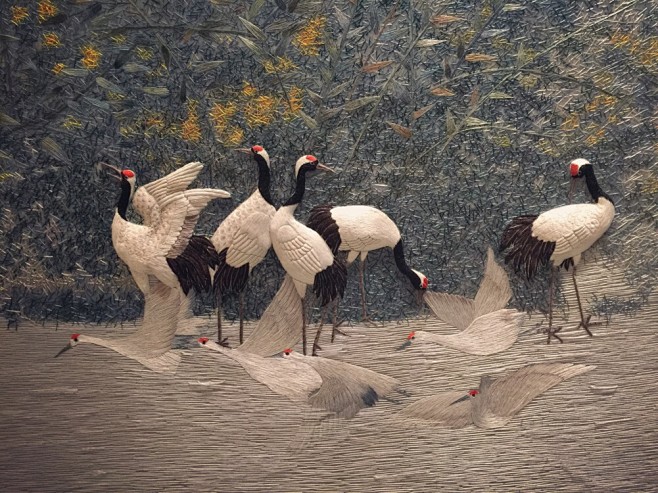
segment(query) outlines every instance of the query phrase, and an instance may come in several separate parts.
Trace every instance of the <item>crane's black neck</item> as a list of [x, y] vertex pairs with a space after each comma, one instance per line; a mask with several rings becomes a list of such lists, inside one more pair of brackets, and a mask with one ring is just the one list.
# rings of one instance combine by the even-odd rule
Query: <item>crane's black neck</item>
[[296, 181], [296, 188], [294, 194], [282, 206], [298, 205], [302, 200], [305, 192], [306, 172], [307, 171], [303, 166], [299, 169]]
[[122, 219], [127, 220], [126, 215], [132, 193], [132, 188], [130, 183], [127, 180], [123, 179], [121, 181], [121, 194], [117, 205], [117, 209], [118, 213]]
[[266, 160], [263, 156], [257, 154], [254, 156], [258, 166], [258, 189], [263, 199], [271, 205], [274, 205], [273, 201], [271, 197], [270, 189], [271, 179], [270, 172], [270, 168]]
[[411, 282], [413, 287], [417, 289], [419, 288], [420, 280], [418, 276], [407, 264], [404, 255], [402, 240], [400, 239], [393, 249], [394, 253], [394, 257], [396, 264], [398, 268]]
[[581, 167], [581, 168], [585, 177], [588, 190], [594, 201], [598, 202], [601, 197], [606, 198], [609, 202], [613, 203], [612, 199], [601, 189], [595, 176], [593, 167], [590, 165], [585, 165]]

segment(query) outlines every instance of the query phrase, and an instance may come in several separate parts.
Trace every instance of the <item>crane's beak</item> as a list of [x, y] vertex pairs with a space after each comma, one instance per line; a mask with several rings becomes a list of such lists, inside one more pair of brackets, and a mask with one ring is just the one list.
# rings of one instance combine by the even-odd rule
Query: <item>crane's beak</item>
[[318, 163], [315, 169], [326, 172], [335, 173], [335, 171], [331, 168], [325, 165]]
[[571, 204], [573, 200], [573, 197], [579, 186], [581, 182], [581, 178], [577, 177], [572, 177], [568, 194], [568, 203]]
[[99, 163], [104, 167], [109, 169], [113, 171], [115, 174], [110, 174], [112, 177], [120, 181], [121, 181], [121, 170], [109, 164], [103, 162]]
[[451, 403], [450, 405], [452, 405], [468, 400], [472, 398], [469, 394], [467, 394], [465, 395]]
[[69, 344], [68, 344], [58, 352], [55, 356], [55, 358], [59, 357], [62, 354], [67, 351], [71, 349], [73, 347]]
[[401, 351], [407, 348], [412, 344], [411, 340], [406, 340], [403, 344], [396, 348], [397, 351]]
[[251, 154], [251, 149], [249, 148], [236, 148], [235, 151], [238, 152], [246, 154]]

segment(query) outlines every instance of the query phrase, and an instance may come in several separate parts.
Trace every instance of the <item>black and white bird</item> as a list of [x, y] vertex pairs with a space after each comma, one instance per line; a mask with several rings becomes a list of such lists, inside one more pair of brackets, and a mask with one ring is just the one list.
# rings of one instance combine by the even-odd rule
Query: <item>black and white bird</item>
[[[293, 195], [276, 212], [270, 224], [270, 230], [273, 247], [280, 262], [293, 281], [301, 300], [305, 298], [307, 287], [312, 286], [314, 292], [319, 299], [324, 312], [324, 307], [333, 300], [343, 296], [346, 283], [346, 268], [343, 262], [336, 259], [329, 246], [317, 232], [296, 220], [293, 214], [304, 197], [307, 174], [318, 170], [328, 172], [334, 172], [330, 168], [319, 163], [317, 158], [311, 155], [299, 157], [295, 166], [296, 187]], [[322, 319], [313, 346], [313, 355], [319, 348], [318, 342], [322, 328]], [[302, 333], [303, 351], [306, 355], [306, 320], [304, 320]]]
[[251, 272], [265, 257], [271, 246], [270, 223], [276, 211], [270, 192], [270, 158], [263, 146], [255, 145], [248, 149], [238, 150], [252, 154], [258, 168], [258, 185], [256, 190], [222, 222], [213, 235], [211, 241], [219, 256], [219, 264], [214, 273], [213, 284], [217, 298], [218, 316], [218, 342], [223, 345], [227, 344], [222, 337], [222, 318], [221, 314], [222, 298], [228, 292], [239, 292], [239, 313], [240, 319], [239, 334], [240, 344], [243, 344], [244, 292]]
[[442, 426], [453, 428], [463, 428], [472, 424], [478, 427], [487, 429], [503, 427], [537, 397], [562, 382], [592, 370], [596, 366], [570, 363], [541, 363], [528, 365], [499, 377], [481, 376], [480, 388], [471, 390], [465, 394], [459, 391], [449, 392], [423, 398], [409, 405], [400, 412], [399, 416], [406, 420], [413, 418]]
[[412, 288], [422, 293], [428, 286], [428, 278], [422, 273], [409, 267], [406, 262], [400, 231], [394, 221], [382, 211], [370, 206], [359, 205], [343, 206], [321, 205], [312, 208], [306, 225], [319, 233], [332, 250], [335, 256], [340, 251], [347, 251], [347, 266], [360, 256], [360, 263], [359, 278], [362, 308], [362, 320], [368, 320], [365, 286], [365, 262], [368, 252], [388, 247], [392, 249], [397, 267], [410, 281]]
[[576, 179], [584, 178], [593, 203], [573, 204], [551, 209], [539, 215], [523, 215], [515, 218], [505, 227], [500, 246], [500, 252], [509, 249], [504, 261], [512, 265], [516, 271], [523, 271], [528, 278], [532, 277], [539, 267], [552, 263], [549, 293], [549, 314], [548, 343], [552, 336], [563, 342], [556, 334], [562, 327], [552, 328], [553, 287], [555, 271], [562, 267], [567, 270], [572, 266], [572, 277], [581, 318], [580, 325], [591, 336], [590, 326], [595, 324], [590, 322], [591, 315], [584, 316], [575, 276], [582, 253], [589, 249], [610, 227], [615, 213], [614, 201], [599, 187], [592, 164], [584, 159], [576, 159], [569, 164], [573, 188]]
[[[141, 291], [146, 295], [150, 290], [149, 275], [171, 288], [180, 289], [185, 294], [192, 288], [207, 290], [210, 286], [207, 258], [196, 254], [197, 250], [205, 252], [212, 249], [210, 242], [194, 242], [190, 249], [190, 242], [200, 213], [210, 200], [231, 197], [228, 192], [218, 189], [186, 189], [190, 182], [194, 180], [203, 167], [199, 162], [193, 162], [160, 179], [136, 189], [136, 174], [130, 169], [121, 170], [108, 166], [120, 175], [121, 191], [112, 225], [112, 241], [118, 256], [127, 264], [134, 279]], [[136, 208], [144, 220], [144, 224], [136, 224], [127, 220], [127, 210], [133, 196], [137, 197]]]

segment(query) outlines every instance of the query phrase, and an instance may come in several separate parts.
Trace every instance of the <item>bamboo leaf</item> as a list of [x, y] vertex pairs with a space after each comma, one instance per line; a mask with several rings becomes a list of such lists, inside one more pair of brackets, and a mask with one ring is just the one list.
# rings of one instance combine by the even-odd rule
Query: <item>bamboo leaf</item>
[[509, 4], [504, 4], [503, 8], [503, 12], [510, 12], [520, 10], [524, 10], [525, 6], [519, 4], [507, 3]]
[[449, 109], [447, 109], [445, 113], [446, 117], [446, 130], [448, 135], [451, 135], [455, 133], [457, 129], [456, 128], [456, 124], [453, 116]]
[[430, 91], [433, 95], [441, 97], [445, 97], [454, 96], [454, 92], [446, 88], [440, 87], [435, 87], [430, 90]]
[[416, 120], [420, 118], [426, 113], [432, 109], [436, 104], [437, 103], [433, 103], [431, 104], [423, 107], [417, 110], [412, 113], [412, 117], [415, 121]]
[[105, 110], [110, 110], [110, 107], [108, 102], [99, 100], [100, 99], [85, 96], [82, 98], [90, 104], [100, 109]]
[[442, 25], [449, 24], [455, 22], [462, 21], [463, 19], [455, 16], [449, 15], [437, 15], [430, 18], [430, 22], [431, 22], [436, 25]]
[[203, 73], [219, 68], [219, 66], [226, 62], [222, 60], [216, 60], [214, 61], [199, 62], [192, 64], [190, 68], [194, 71], [199, 73]]
[[372, 64], [364, 65], [361, 69], [361, 71], [367, 73], [373, 73], [378, 71], [392, 64], [393, 62], [389, 60], [385, 61], [383, 61], [371, 63]]
[[261, 48], [254, 43], [254, 42], [247, 38], [242, 36], [237, 36], [240, 40], [245, 46], [248, 49], [255, 55], [262, 58], [268, 58], [268, 54]]
[[265, 33], [257, 26], [249, 21], [241, 17], [238, 17], [241, 22], [247, 31], [254, 37], [262, 42], [266, 41], [267, 37]]
[[4, 113], [0, 112], [0, 125], [10, 127], [15, 126], [19, 126], [20, 124], [18, 121], [8, 115]]
[[165, 96], [169, 95], [169, 91], [168, 88], [164, 87], [157, 86], [155, 87], [144, 87], [140, 89], [146, 94], [158, 96]]
[[341, 83], [328, 93], [328, 98], [334, 97], [338, 95], [343, 92], [346, 88], [350, 86], [351, 82], [352, 81], [346, 81], [348, 82]]
[[323, 101], [323, 98], [317, 93], [307, 88], [306, 91], [310, 98], [312, 102], [318, 106], [322, 105]]
[[447, 40], [431, 39], [421, 39], [416, 43], [416, 47], [420, 48], [424, 48], [433, 46], [447, 42], [445, 41]]
[[300, 110], [298, 113], [301, 119], [302, 119], [309, 129], [313, 130], [317, 128], [318, 124], [315, 119], [314, 119], [308, 115], [304, 112]]
[[123, 70], [128, 73], [142, 73], [149, 72], [150, 68], [144, 65], [133, 62], [128, 62], [123, 66]]
[[387, 121], [386, 123], [398, 134], [404, 138], [406, 139], [410, 139], [413, 135], [412, 130], [408, 128], [393, 122]]
[[61, 71], [61, 73], [62, 73], [69, 76], [76, 77], [84, 77], [90, 73], [87, 69], [75, 68], [66, 68]]
[[379, 100], [379, 96], [367, 96], [348, 102], [344, 107], [345, 111], [351, 112], [368, 105], [373, 103]]
[[252, 19], [256, 17], [265, 3], [265, 0], [255, 0], [250, 7], [247, 13], [247, 17], [248, 19]]
[[489, 99], [514, 99], [514, 97], [510, 95], [503, 92], [499, 92], [495, 91], [489, 94]]
[[163, 59], [164, 66], [168, 69], [170, 68], [171, 55], [170, 51], [166, 45], [162, 44], [160, 48], [161, 48], [161, 52]]
[[53, 138], [49, 137], [45, 137], [41, 142], [41, 148], [48, 154], [52, 157], [59, 161], [70, 164], [70, 159], [61, 147]]
[[469, 109], [470, 109], [474, 108], [477, 104], [479, 100], [480, 96], [480, 91], [479, 87], [475, 87], [472, 92], [469, 99], [469, 103], [468, 105]]
[[121, 94], [125, 94], [124, 90], [115, 84], [102, 77], [97, 77], [96, 79], [96, 83], [102, 88], [115, 93]]
[[489, 123], [485, 121], [475, 117], [466, 117], [464, 121], [464, 122], [467, 127], [485, 126], [489, 125]]
[[465, 56], [465, 60], [472, 63], [483, 62], [490, 62], [497, 61], [497, 56], [489, 55], [481, 53], [470, 53]]

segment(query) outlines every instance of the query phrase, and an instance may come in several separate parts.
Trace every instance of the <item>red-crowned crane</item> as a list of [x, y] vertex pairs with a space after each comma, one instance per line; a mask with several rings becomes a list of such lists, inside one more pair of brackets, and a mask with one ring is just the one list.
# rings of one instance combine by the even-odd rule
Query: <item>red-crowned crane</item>
[[[294, 219], [294, 213], [304, 196], [307, 174], [317, 170], [328, 172], [334, 172], [330, 168], [319, 163], [317, 158], [311, 155], [299, 157], [295, 166], [296, 185], [295, 192], [276, 212], [270, 226], [272, 244], [277, 256], [283, 267], [292, 278], [301, 300], [305, 298], [307, 287], [312, 286], [314, 292], [319, 299], [324, 312], [324, 307], [333, 300], [343, 296], [346, 283], [346, 269], [344, 264], [336, 258], [327, 244], [317, 232]], [[318, 344], [322, 326], [322, 318], [313, 345], [313, 355], [317, 354]], [[306, 354], [306, 322], [304, 313], [302, 336], [304, 354]]]
[[549, 291], [549, 322], [547, 343], [554, 337], [563, 342], [557, 334], [562, 327], [553, 328], [552, 323], [553, 288], [555, 271], [564, 266], [566, 271], [572, 266], [572, 278], [581, 319], [579, 326], [584, 328], [588, 335], [593, 336], [589, 328], [596, 323], [590, 323], [591, 315], [584, 316], [583, 310], [576, 282], [576, 267], [581, 258], [582, 253], [589, 249], [608, 229], [612, 222], [615, 212], [614, 202], [600, 187], [595, 176], [593, 167], [590, 162], [584, 159], [576, 159], [569, 164], [573, 189], [576, 179], [584, 178], [593, 203], [567, 205], [549, 210], [539, 215], [525, 215], [514, 218], [504, 229], [499, 251], [509, 250], [505, 257], [505, 263], [510, 263], [516, 271], [523, 271], [528, 278], [532, 277], [539, 267], [552, 263]]
[[463, 428], [471, 424], [486, 429], [503, 427], [535, 398], [564, 381], [593, 370], [596, 366], [570, 363], [540, 363], [526, 366], [494, 379], [488, 376], [482, 376], [479, 389], [472, 389], [468, 393], [458, 392], [448, 392], [423, 398], [404, 408], [398, 415], [406, 421], [412, 418], [451, 428]]
[[[132, 170], [111, 168], [120, 174], [121, 192], [112, 225], [112, 241], [118, 256], [127, 264], [134, 279], [141, 291], [146, 294], [150, 291], [149, 275], [154, 277], [172, 289], [181, 289], [185, 295], [191, 287], [206, 291], [210, 286], [209, 272], [205, 257], [197, 255], [196, 248], [188, 248], [200, 213], [210, 200], [231, 197], [228, 192], [218, 189], [198, 189], [184, 190], [204, 166], [194, 161], [165, 177], [141, 188], [136, 193], [136, 175]], [[138, 197], [138, 211], [145, 221], [141, 226], [127, 220], [126, 213], [133, 194]], [[212, 250], [212, 245], [208, 242], [199, 246], [198, 250]]]
[[311, 210], [306, 225], [319, 233], [332, 250], [335, 256], [340, 251], [347, 251], [347, 267], [360, 255], [359, 282], [360, 286], [362, 309], [362, 320], [368, 320], [365, 286], [365, 266], [366, 258], [369, 252], [387, 247], [392, 249], [397, 267], [409, 280], [413, 289], [421, 293], [428, 288], [428, 278], [422, 273], [409, 267], [405, 260], [400, 231], [395, 223], [382, 211], [370, 206], [358, 205], [344, 206], [318, 205]]
[[226, 292], [239, 292], [239, 314], [240, 318], [239, 335], [240, 344], [243, 343], [244, 294], [251, 270], [264, 259], [271, 245], [270, 232], [270, 223], [276, 211], [270, 193], [270, 158], [263, 146], [255, 145], [248, 149], [239, 149], [239, 151], [251, 153], [258, 167], [258, 185], [256, 190], [222, 222], [213, 235], [211, 241], [219, 255], [219, 264], [214, 274], [214, 287], [217, 298], [218, 342], [223, 345], [228, 345], [222, 338], [222, 319], [221, 315], [222, 297]]
[[405, 341], [398, 349], [403, 349], [411, 345], [413, 340], [436, 343], [468, 354], [479, 355], [487, 355], [501, 352], [511, 347], [517, 340], [525, 314], [513, 309], [506, 309], [512, 293], [507, 274], [502, 267], [495, 262], [493, 251], [489, 247], [484, 276], [474, 299], [468, 299], [461, 296], [444, 293], [429, 292], [425, 293], [424, 300], [437, 318], [452, 326], [461, 332], [447, 335], [419, 330], [411, 332]]

